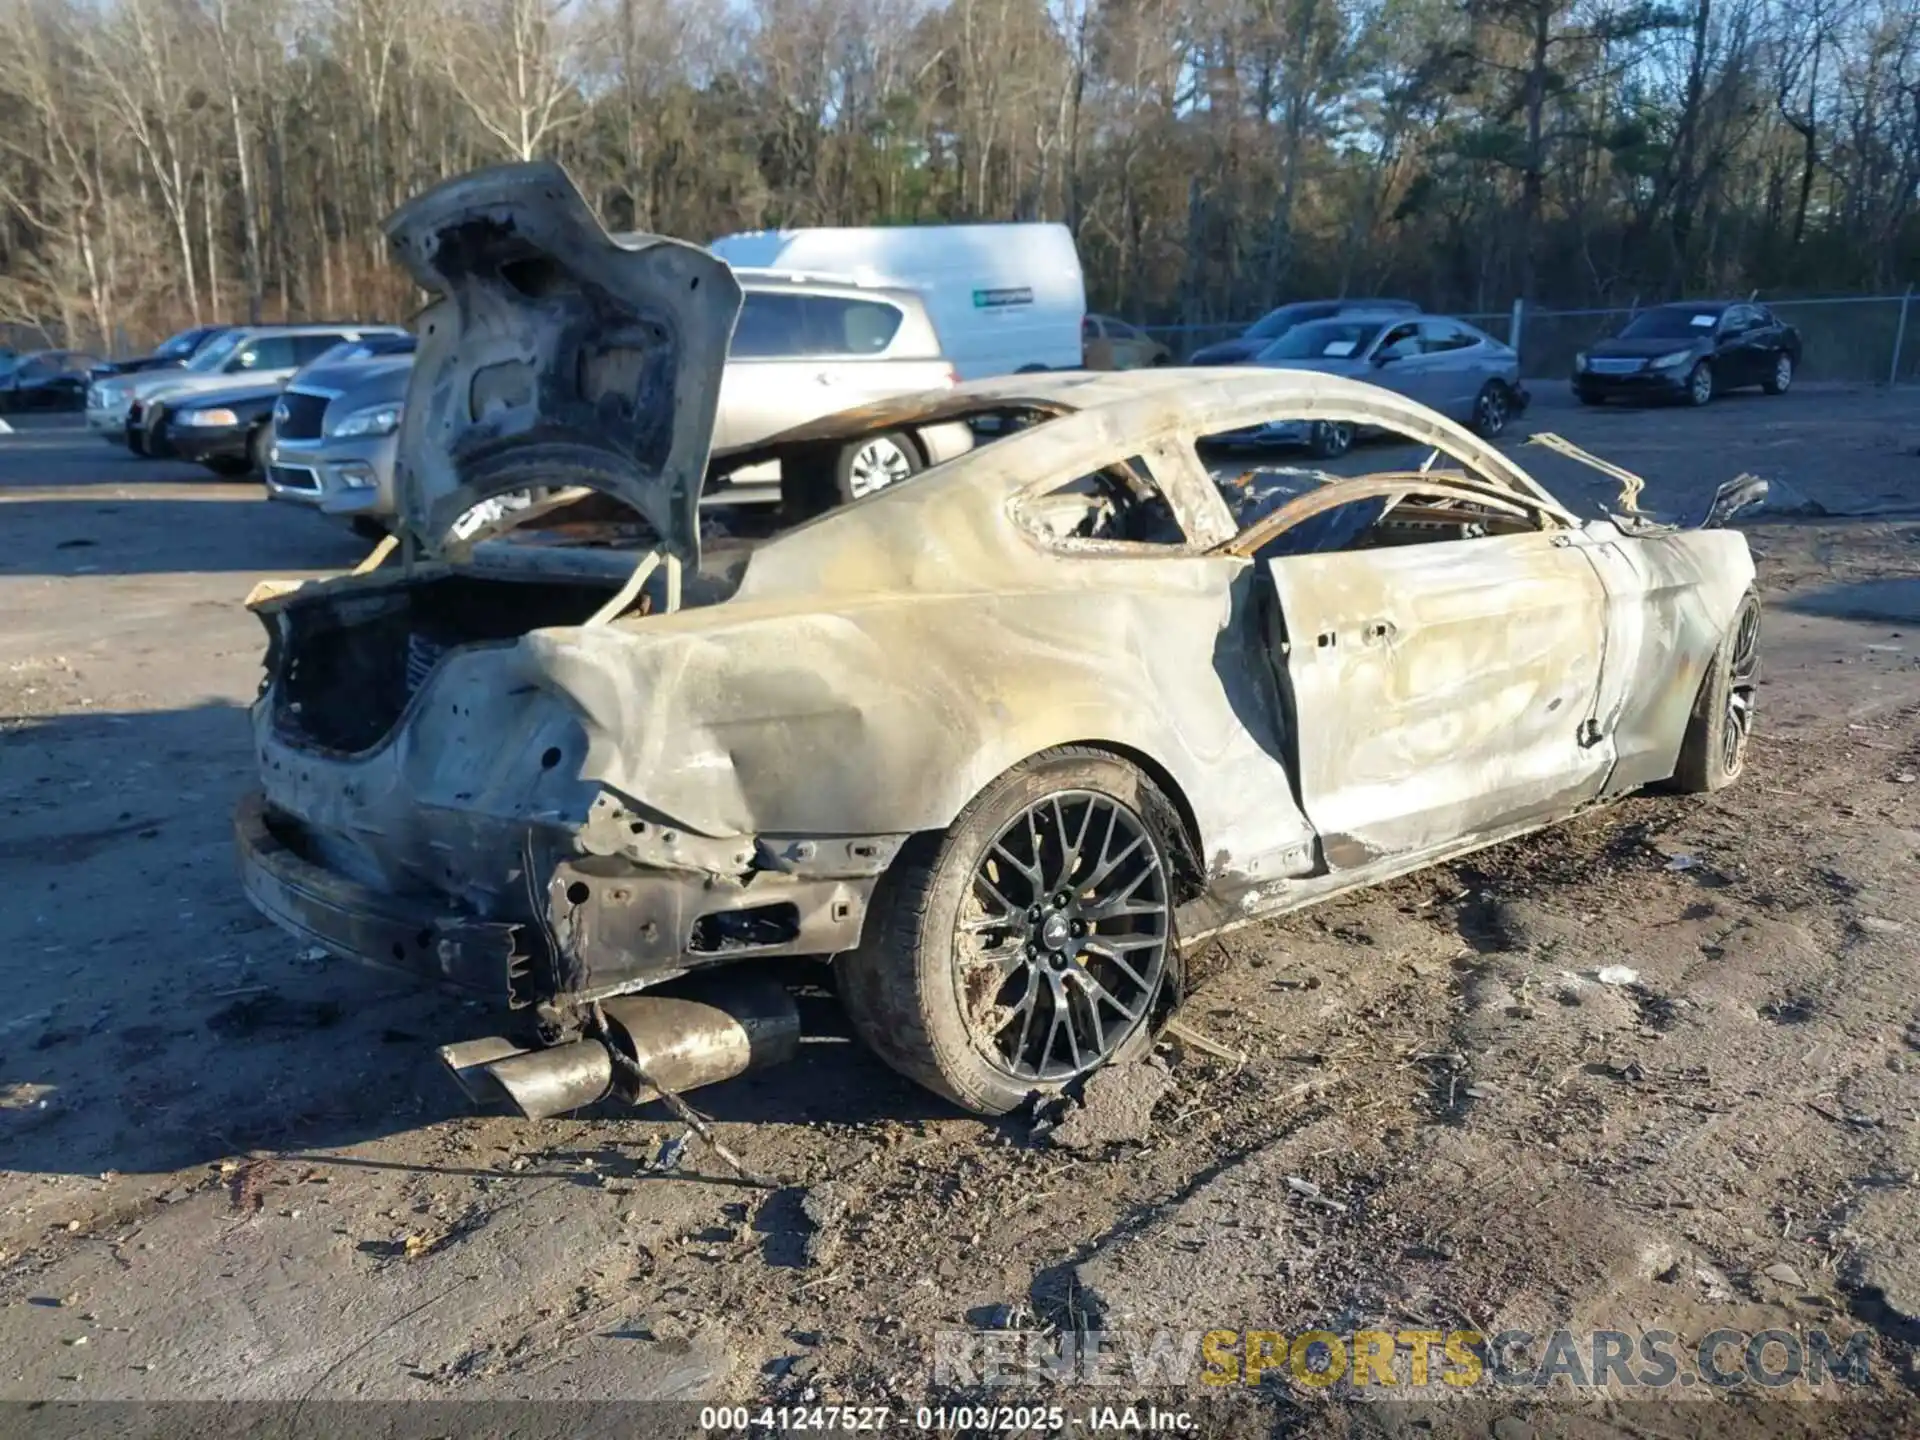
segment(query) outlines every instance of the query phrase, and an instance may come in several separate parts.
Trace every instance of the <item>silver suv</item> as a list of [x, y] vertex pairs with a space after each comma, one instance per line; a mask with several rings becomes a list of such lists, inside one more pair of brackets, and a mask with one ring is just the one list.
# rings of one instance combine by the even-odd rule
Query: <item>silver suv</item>
[[[738, 268], [743, 300], [723, 376], [713, 442], [715, 474], [726, 475], [725, 455], [812, 420], [893, 396], [952, 386], [958, 382], [918, 292], [828, 277]], [[870, 437], [837, 454], [829, 472], [840, 501], [854, 499], [971, 449], [972, 435], [964, 424]], [[766, 477], [757, 470], [729, 477], [738, 483]]]

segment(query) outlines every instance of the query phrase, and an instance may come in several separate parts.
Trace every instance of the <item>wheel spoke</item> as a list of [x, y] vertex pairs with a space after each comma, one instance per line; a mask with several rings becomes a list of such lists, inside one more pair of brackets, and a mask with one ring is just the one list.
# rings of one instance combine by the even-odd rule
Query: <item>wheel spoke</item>
[[1147, 837], [1143, 834], [1138, 834], [1120, 850], [1118, 854], [1103, 858], [1097, 869], [1080, 885], [1083, 891], [1096, 889], [1114, 870], [1145, 844]]
[[1103, 1001], [1117, 1011], [1130, 1022], [1138, 1018], [1138, 1011], [1125, 1006], [1096, 977], [1083, 970], [1080, 974], [1083, 985], [1089, 987], [1089, 999], [1096, 1011], [1099, 1003]]
[[1038, 824], [1038, 810], [1030, 806], [1025, 813], [1026, 829], [1033, 859], [1037, 901], [1043, 901], [1051, 886], [1047, 877]]
[[1085, 807], [1078, 831], [1069, 843], [1067, 825], [1060, 795], [1050, 798], [1057, 831], [1063, 854], [1062, 885], [1070, 884], [1079, 867], [1087, 832], [1092, 822], [1094, 803], [1089, 801]]
[[1090, 938], [1085, 944], [1085, 950], [1099, 955], [1122, 971], [1132, 983], [1143, 990], [1148, 988], [1147, 982], [1123, 959], [1119, 952], [1108, 947], [1103, 943]]
[[991, 848], [994, 855], [1004, 860], [1024, 877], [1032, 888], [1034, 901], [1038, 900], [1044, 890], [1043, 879], [1037, 867], [1020, 860], [1015, 856], [1000, 842], [996, 841]]
[[1100, 1020], [1098, 1004], [1093, 992], [1106, 993], [1092, 977], [1083, 971], [1078, 972], [1087, 1014], [1092, 1027], [1096, 1055], [1104, 1055], [1107, 1049], [1105, 1029]]
[[[1058, 986], [1052, 986], [1051, 1015], [1045, 1041], [1035, 1067], [1036, 1073], [1044, 1074], [1054, 1055], [1057, 1036], [1065, 1018]], [[1069, 1030], [1070, 1043], [1072, 1038]]]
[[1072, 1008], [1072, 998], [1064, 983], [1056, 982], [1054, 986], [1055, 1003], [1072, 1057], [1072, 1071], [1076, 1073], [1085, 1067]]
[[1037, 979], [1031, 979], [1021, 1004], [1016, 1008], [1015, 1015], [1022, 1018], [1018, 1039], [1011, 1053], [1013, 1062], [1016, 1067], [1022, 1063], [1031, 1035], [1034, 1016], [1037, 1011], [1039, 984]]

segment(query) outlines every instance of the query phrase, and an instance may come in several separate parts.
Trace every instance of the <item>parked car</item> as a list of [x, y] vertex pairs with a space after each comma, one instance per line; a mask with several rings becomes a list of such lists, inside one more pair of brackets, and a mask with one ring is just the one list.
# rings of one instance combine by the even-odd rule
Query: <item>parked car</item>
[[1797, 329], [1779, 320], [1767, 306], [1749, 302], [1685, 302], [1658, 306], [1637, 314], [1612, 338], [1601, 341], [1576, 356], [1571, 385], [1581, 404], [1600, 404], [1609, 399], [1676, 400], [1702, 407], [1717, 394], [1752, 385], [1772, 395], [1785, 394], [1797, 374], [1803, 345]]
[[404, 334], [400, 327], [387, 325], [319, 324], [234, 328], [208, 342], [183, 368], [108, 378], [94, 383], [87, 392], [88, 427], [113, 443], [124, 443], [137, 454], [146, 453], [146, 435], [165, 419], [148, 413], [148, 406], [175, 407], [192, 396], [232, 387], [237, 376], [268, 383], [284, 383], [296, 370], [342, 340], [355, 340], [370, 334]]
[[1083, 323], [1083, 367], [1090, 370], [1123, 370], [1171, 364], [1172, 356], [1168, 348], [1136, 327], [1111, 317], [1089, 313]]
[[[1362, 379], [1410, 398], [1492, 439], [1528, 406], [1530, 395], [1520, 380], [1518, 354], [1509, 347], [1462, 320], [1390, 311], [1353, 313], [1299, 324], [1261, 351], [1252, 363], [1265, 367], [1310, 371]], [[1323, 456], [1340, 456], [1352, 447], [1357, 433], [1351, 424], [1280, 416], [1223, 438], [1229, 443], [1261, 445], [1306, 444]]]
[[17, 356], [0, 377], [0, 412], [79, 409], [84, 402], [90, 367], [97, 362], [94, 356], [81, 352], [66, 350], [44, 350]]
[[163, 429], [148, 434], [149, 453], [168, 453], [202, 464], [224, 476], [259, 475], [271, 488], [270, 459], [279, 404], [287, 390], [309, 384], [328, 387], [354, 384], [373, 367], [360, 362], [411, 354], [415, 337], [409, 333], [371, 335], [333, 345], [294, 375], [283, 387], [279, 382], [257, 383], [195, 397], [189, 407], [164, 413]]
[[[958, 379], [919, 291], [798, 275], [741, 269], [733, 272], [742, 292], [742, 304], [725, 365], [712, 438], [716, 474], [724, 481], [750, 478], [725, 462], [727, 455], [810, 419], [901, 394], [952, 386]], [[971, 432], [959, 425], [938, 425], [907, 433], [873, 436], [835, 451], [824, 468], [823, 478], [840, 500], [855, 499], [967, 450], [972, 444]]]
[[1076, 369], [1082, 366], [1081, 325], [1086, 309], [1083, 273], [1072, 233], [1059, 223], [993, 223], [987, 224], [807, 228], [726, 235], [712, 242], [711, 251], [737, 269], [828, 277], [917, 292], [937, 338], [937, 347], [963, 379], [1041, 369]]
[[1201, 366], [1247, 364], [1259, 353], [1299, 324], [1352, 312], [1417, 314], [1421, 307], [1409, 301], [1386, 299], [1337, 299], [1289, 303], [1270, 311], [1235, 339], [1203, 347], [1192, 354], [1186, 363]]
[[[763, 447], [783, 457], [987, 414], [1018, 418], [977, 451], [757, 544], [704, 553], [694, 500], [710, 440], [739, 290], [707, 253], [666, 240], [618, 248], [555, 165], [468, 175], [415, 200], [388, 223], [393, 252], [433, 294], [403, 427], [403, 530], [424, 562], [257, 590], [250, 602], [270, 636], [266, 679], [251, 715], [259, 785], [235, 813], [243, 882], [255, 905], [306, 942], [466, 991], [522, 1018], [524, 1037], [485, 1037], [441, 1052], [470, 1089], [542, 1116], [718, 1079], [792, 1047], [791, 1001], [726, 965], [828, 954], [853, 1028], [886, 1063], [968, 1109], [1002, 1114], [1142, 1048], [1182, 993], [1182, 952], [1227, 929], [1464, 854], [1662, 780], [1686, 791], [1720, 790], [1747, 765], [1759, 627], [1753, 560], [1739, 531], [1574, 515], [1514, 461], [1422, 404], [1364, 382], [1281, 369], [1010, 376], [897, 399], [811, 422]], [[1196, 456], [1194, 438], [1275, 414], [1392, 429], [1446, 457], [1437, 468], [1331, 482], [1250, 518]], [[473, 532], [464, 519], [532, 474], [591, 492]], [[496, 358], [480, 338], [507, 328], [533, 347], [535, 370], [483, 411], [469, 401]], [[648, 994], [692, 972], [709, 977], [701, 1002]], [[535, 298], [501, 277], [523, 262], [545, 278]]]
[[265, 476], [269, 498], [310, 507], [343, 518], [364, 535], [382, 534], [395, 512], [394, 471], [397, 433], [403, 414], [414, 357], [411, 351], [336, 359], [332, 353], [294, 378], [277, 400]]
[[99, 379], [160, 369], [171, 369], [183, 367], [198, 350], [231, 327], [222, 325], [202, 325], [181, 331], [168, 338], [147, 355], [120, 360], [100, 362], [92, 367], [92, 378]]
[[223, 477], [236, 478], [253, 473], [265, 474], [273, 412], [282, 390], [278, 384], [258, 382], [194, 396], [175, 410], [164, 410], [161, 433], [148, 436], [149, 453], [167, 453], [204, 467]]

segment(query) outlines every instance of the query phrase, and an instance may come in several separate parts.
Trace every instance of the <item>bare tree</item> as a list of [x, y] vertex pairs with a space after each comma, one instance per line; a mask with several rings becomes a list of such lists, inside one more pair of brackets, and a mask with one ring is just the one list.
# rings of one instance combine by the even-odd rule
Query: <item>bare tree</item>
[[512, 158], [525, 161], [535, 158], [562, 130], [582, 117], [582, 98], [577, 83], [585, 62], [581, 47], [585, 35], [574, 0], [457, 0], [435, 16], [430, 27], [433, 47], [456, 94], [478, 124]]

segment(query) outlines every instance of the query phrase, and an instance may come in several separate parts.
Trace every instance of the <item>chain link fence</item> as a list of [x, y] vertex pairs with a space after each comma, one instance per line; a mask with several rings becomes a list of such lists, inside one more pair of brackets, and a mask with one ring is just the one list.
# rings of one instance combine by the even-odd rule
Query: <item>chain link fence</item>
[[[1759, 297], [1781, 320], [1798, 328], [1803, 342], [1802, 376], [1808, 379], [1882, 384], [1920, 382], [1920, 296], [1903, 295], [1774, 300]], [[1577, 352], [1618, 331], [1636, 311], [1631, 307], [1569, 310], [1531, 309], [1523, 313], [1519, 341], [1524, 376], [1539, 382], [1570, 376]], [[1247, 323], [1140, 327], [1171, 350], [1177, 363], [1204, 346], [1239, 336]], [[1461, 314], [1459, 317], [1512, 344], [1513, 312]]]

